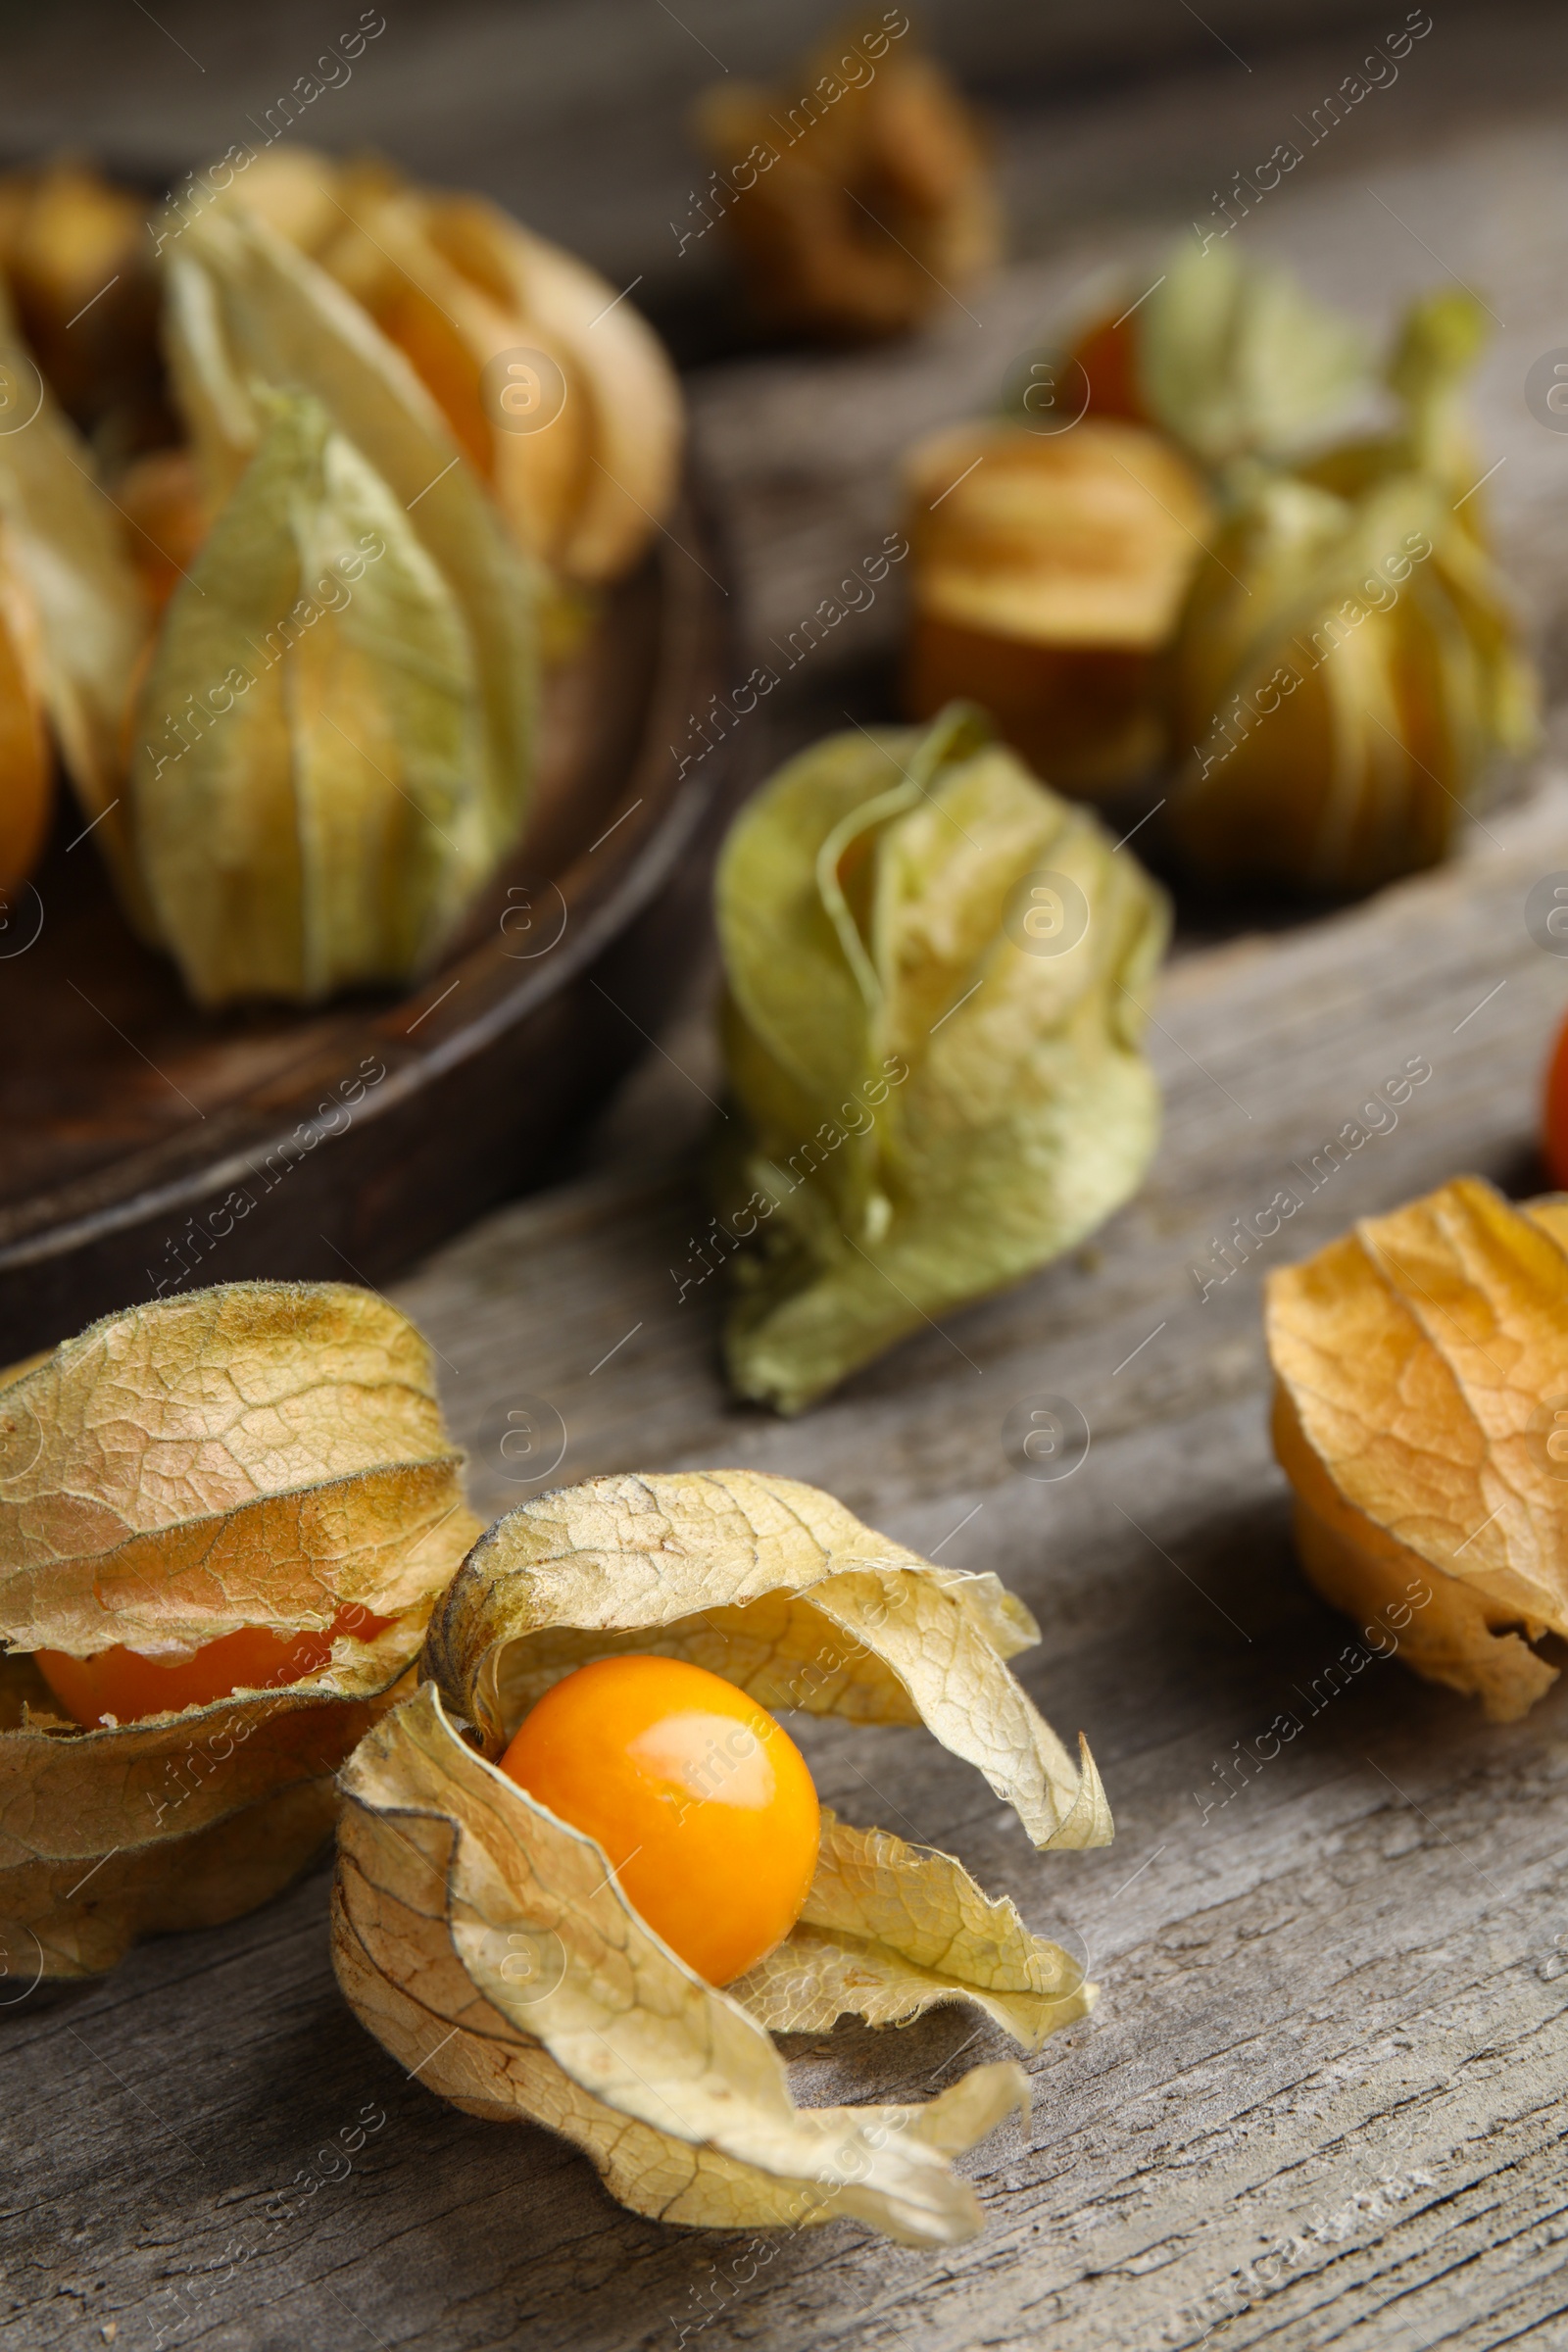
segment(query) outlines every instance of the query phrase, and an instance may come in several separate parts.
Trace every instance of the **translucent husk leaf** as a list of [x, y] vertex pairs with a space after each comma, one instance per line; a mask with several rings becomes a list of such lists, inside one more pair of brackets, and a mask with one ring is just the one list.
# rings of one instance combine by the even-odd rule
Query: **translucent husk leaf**
[[1521, 1717], [1557, 1675], [1530, 1646], [1549, 1632], [1568, 1635], [1568, 1481], [1553, 1451], [1568, 1412], [1568, 1204], [1553, 1199], [1515, 1208], [1480, 1179], [1464, 1177], [1387, 1216], [1367, 1219], [1309, 1260], [1274, 1274], [1268, 1287], [1267, 1337], [1278, 1383], [1274, 1427], [1277, 1451], [1296, 1491], [1299, 1551], [1308, 1576], [1338, 1607], [1388, 1622], [1408, 1664], [1427, 1678], [1479, 1697], [1494, 1721]]
[[[717, 1188], [725, 1230], [760, 1249], [736, 1258], [725, 1356], [739, 1393], [797, 1412], [903, 1336], [1035, 1270], [1104, 1221], [1136, 1189], [1152, 1153], [1159, 1112], [1154, 1080], [1138, 1047], [1146, 1017], [1139, 1003], [1166, 942], [1164, 897], [1089, 813], [1058, 798], [987, 738], [983, 720], [957, 710], [928, 730], [833, 736], [785, 765], [733, 826], [720, 860], [714, 898], [729, 993], [723, 1031], [734, 1107], [718, 1144]], [[1063, 952], [1036, 954], [1026, 923], [1056, 919]]]
[[[140, 700], [132, 786], [139, 853], [164, 935], [193, 995], [205, 1004], [263, 995], [314, 1002], [344, 986], [409, 977], [432, 961], [489, 869], [494, 850], [479, 783], [484, 750], [471, 642], [454, 594], [388, 487], [313, 398], [262, 393], [270, 418], [266, 435], [172, 601]], [[194, 697], [205, 723], [186, 717]]]
[[773, 326], [837, 338], [883, 335], [907, 329], [995, 266], [1002, 242], [1002, 221], [982, 128], [944, 72], [930, 59], [894, 46], [879, 24], [850, 22], [775, 89], [726, 81], [703, 94], [693, 124], [722, 182], [690, 212], [680, 250], [722, 213], [756, 315]]
[[920, 443], [906, 464], [914, 609], [906, 670], [906, 699], [913, 715], [929, 716], [958, 695], [985, 705], [1009, 742], [1055, 783], [1072, 790], [1102, 790], [1146, 772], [1158, 760], [1166, 742], [1167, 654], [1190, 581], [1213, 522], [1210, 501], [1195, 469], [1167, 440], [1128, 423], [1091, 420], [1053, 436], [1000, 421], [948, 429]]
[[333, 1918], [334, 1962], [344, 1993], [367, 2027], [429, 2088], [481, 2117], [539, 2121], [582, 2147], [620, 2202], [662, 2221], [708, 2228], [808, 2226], [850, 2215], [909, 2245], [947, 2245], [973, 2236], [981, 2224], [972, 2188], [953, 2176], [950, 2160], [1027, 2103], [1026, 2079], [1014, 2064], [980, 2066], [928, 2105], [798, 2109], [770, 2036], [734, 1999], [700, 1983], [628, 1906], [600, 1847], [554, 1816], [460, 1740], [430, 1685], [368, 1734], [345, 1768]]
[[536, 701], [532, 575], [426, 388], [363, 309], [319, 268], [236, 203], [214, 208], [192, 222], [170, 251], [168, 333], [171, 371], [216, 507], [233, 486], [260, 441], [264, 419], [249, 389], [253, 381], [314, 396], [389, 489], [456, 598], [471, 642], [484, 716], [477, 778], [492, 858], [499, 858], [520, 832], [531, 783]]
[[[236, 1916], [287, 1881], [319, 1843], [331, 1821], [331, 1775], [413, 1662], [436, 1593], [478, 1528], [461, 1500], [460, 1458], [447, 1446], [425, 1343], [388, 1302], [351, 1286], [246, 1284], [192, 1294], [113, 1316], [0, 1382], [0, 1915], [14, 1971], [39, 1942], [43, 1974], [89, 1974], [112, 1965], [139, 1935]], [[145, 1655], [181, 1658], [221, 1636], [256, 1626], [285, 1636], [324, 1630], [357, 1605], [375, 1626], [335, 1635], [328, 1663], [294, 1683], [118, 1725], [84, 1728], [65, 1718], [29, 1653], [43, 1648], [85, 1658], [120, 1644]]]
[[[503, 286], [528, 326], [525, 339], [561, 356], [568, 383], [567, 404], [578, 398], [590, 413], [592, 430], [579, 489], [552, 544], [553, 560], [567, 578], [592, 586], [613, 580], [634, 565], [675, 499], [684, 438], [684, 407], [678, 379], [659, 339], [630, 303], [614, 300], [614, 289], [570, 252], [532, 233], [481, 199], [431, 196], [425, 200], [426, 228], [433, 243], [476, 283]], [[498, 487], [509, 468], [526, 463], [514, 445], [541, 437], [496, 435]]]
[[[674, 500], [685, 423], [679, 383], [661, 343], [631, 303], [575, 257], [530, 232], [486, 200], [422, 188], [378, 160], [340, 166], [329, 157], [295, 150], [261, 158], [235, 182], [230, 203], [251, 209], [311, 257], [360, 303], [417, 373], [493, 493], [517, 541], [565, 580], [590, 588], [619, 577], [636, 563]], [[540, 351], [560, 368], [566, 387], [564, 406], [549, 425], [528, 433], [502, 429], [480, 377], [484, 364], [499, 353]]]
[[797, 1482], [754, 1471], [606, 1477], [539, 1498], [505, 1516], [475, 1545], [433, 1617], [422, 1671], [437, 1683], [451, 1711], [477, 1726], [488, 1754], [498, 1756], [527, 1711], [559, 1678], [594, 1658], [630, 1651], [679, 1657], [723, 1675], [767, 1707], [838, 1714], [859, 1722], [922, 1723], [953, 1752], [977, 1766], [1039, 1846], [1077, 1847], [1108, 1843], [1113, 1827], [1097, 1771], [1082, 1740], [1080, 1771], [1008, 1670], [1005, 1660], [1040, 1638], [1027, 1609], [993, 1577], [940, 1568], [865, 1527], [832, 1497]]
[[1309, 298], [1288, 271], [1273, 264], [1244, 261], [1239, 250], [1224, 242], [1201, 247], [1184, 239], [1170, 252], [1162, 277], [1137, 313], [1135, 375], [1146, 415], [1207, 466], [1217, 466], [1245, 457], [1286, 459], [1324, 432], [1371, 381], [1363, 336], [1353, 323]]
[[0, 518], [5, 524], [7, 555], [35, 622], [39, 687], [67, 772], [132, 914], [145, 931], [149, 921], [134, 868], [122, 790], [125, 711], [146, 635], [146, 617], [133, 570], [124, 553], [115, 511], [97, 484], [89, 451], [44, 386], [0, 286], [0, 387], [6, 388], [0, 434]]
[[727, 1989], [771, 2032], [823, 2033], [842, 2015], [855, 2014], [877, 2026], [905, 2024], [937, 2006], [959, 2001], [977, 2008], [1033, 2052], [1050, 2034], [1088, 2014], [1098, 1993], [1076, 1962], [1056, 1944], [1026, 1930], [1009, 1898], [989, 1899], [953, 1856], [908, 1845], [883, 1830], [855, 1830], [824, 1807], [818, 1868], [799, 1923], [784, 1941]]

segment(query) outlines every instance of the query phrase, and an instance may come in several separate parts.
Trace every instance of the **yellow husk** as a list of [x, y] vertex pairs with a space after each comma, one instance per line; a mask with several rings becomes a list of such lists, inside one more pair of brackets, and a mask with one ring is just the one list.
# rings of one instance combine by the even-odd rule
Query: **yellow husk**
[[1479, 1697], [1492, 1720], [1516, 1720], [1552, 1685], [1557, 1671], [1531, 1647], [1548, 1633], [1568, 1634], [1568, 1485], [1547, 1443], [1558, 1433], [1553, 1409], [1568, 1400], [1568, 1203], [1552, 1199], [1515, 1208], [1480, 1179], [1463, 1177], [1387, 1216], [1367, 1219], [1312, 1258], [1271, 1277], [1266, 1329], [1278, 1385], [1273, 1434], [1280, 1459], [1296, 1491], [1298, 1541], [1306, 1574], [1338, 1607], [1388, 1624], [1407, 1664], [1427, 1678]]
[[[44, 1976], [91, 1975], [112, 1966], [140, 1935], [235, 1917], [286, 1883], [321, 1841], [332, 1820], [331, 1775], [413, 1662], [435, 1595], [475, 1532], [441, 1423], [427, 1348], [388, 1302], [345, 1285], [244, 1284], [197, 1293], [114, 1315], [0, 1384], [0, 1915], [17, 1968], [33, 1952]], [[35, 1648], [86, 1657], [120, 1644], [146, 1654], [180, 1655], [240, 1628], [263, 1626], [284, 1635], [325, 1628], [352, 1603], [391, 1623], [368, 1640], [339, 1634], [328, 1665], [298, 1683], [119, 1725], [86, 1729], [65, 1718], [32, 1662]]]
[[761, 1702], [874, 1722], [923, 1722], [955, 1752], [978, 1764], [1041, 1845], [1104, 1843], [1110, 1819], [1086, 1746], [1079, 1774], [1013, 1680], [1004, 1659], [1038, 1637], [1025, 1609], [992, 1578], [941, 1569], [867, 1530], [830, 1497], [784, 1478], [734, 1471], [601, 1478], [514, 1510], [473, 1548], [431, 1623], [420, 1691], [368, 1734], [346, 1767], [333, 1933], [339, 1982], [364, 2022], [428, 2086], [477, 2115], [543, 2122], [587, 2151], [613, 2194], [637, 2211], [697, 2227], [801, 2227], [851, 2214], [907, 2244], [953, 2244], [979, 2229], [978, 2206], [947, 2163], [1025, 2099], [1016, 2066], [982, 2066], [926, 2106], [797, 2110], [767, 2031], [823, 2031], [841, 2014], [900, 2024], [942, 2002], [966, 2001], [1029, 2049], [1089, 2009], [1095, 1994], [1065, 1951], [1026, 1930], [1010, 1902], [991, 1902], [954, 1858], [824, 1817], [820, 1863], [801, 1920], [785, 1942], [725, 1992], [705, 1984], [641, 1922], [597, 1843], [562, 1823], [493, 1764], [544, 1690], [591, 1659], [633, 1651], [686, 1659], [724, 1675]]

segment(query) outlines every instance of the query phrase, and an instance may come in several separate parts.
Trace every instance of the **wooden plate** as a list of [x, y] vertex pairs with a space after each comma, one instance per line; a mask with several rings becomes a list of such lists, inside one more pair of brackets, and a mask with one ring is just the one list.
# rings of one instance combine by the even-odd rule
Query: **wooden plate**
[[0, 937], [0, 1364], [57, 1342], [102, 1313], [184, 1288], [254, 1277], [378, 1280], [541, 1172], [643, 1049], [705, 933], [707, 881], [725, 804], [723, 747], [680, 773], [670, 750], [724, 680], [729, 629], [713, 538], [690, 497], [639, 573], [613, 592], [581, 655], [549, 684], [536, 811], [518, 855], [489, 888], [439, 970], [407, 998], [361, 994], [303, 1014], [272, 1007], [207, 1015], [188, 1004], [172, 965], [131, 937], [79, 822], [62, 822], [42, 872], [5, 908]]

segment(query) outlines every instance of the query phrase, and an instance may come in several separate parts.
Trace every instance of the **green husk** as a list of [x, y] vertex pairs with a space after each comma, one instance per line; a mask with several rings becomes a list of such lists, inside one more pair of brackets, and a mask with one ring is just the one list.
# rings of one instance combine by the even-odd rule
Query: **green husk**
[[1162, 281], [1145, 306], [1138, 343], [1140, 383], [1151, 418], [1211, 467], [1245, 457], [1285, 459], [1321, 434], [1371, 381], [1363, 337], [1351, 323], [1309, 298], [1289, 271], [1274, 265], [1247, 261], [1227, 244], [1204, 249], [1184, 241], [1171, 253]]
[[131, 785], [138, 849], [163, 934], [197, 1001], [210, 1004], [258, 994], [314, 1002], [344, 986], [397, 979], [430, 963], [498, 852], [478, 786], [483, 736], [471, 643], [454, 595], [388, 486], [311, 396], [258, 392], [266, 433], [171, 608], [140, 701]]
[[1312, 890], [1362, 891], [1438, 860], [1447, 850], [1463, 816], [1480, 804], [1494, 754], [1524, 752], [1537, 736], [1539, 692], [1504, 584], [1488, 551], [1470, 495], [1480, 467], [1464, 420], [1461, 388], [1484, 339], [1481, 310], [1469, 295], [1445, 292], [1412, 306], [1387, 374], [1404, 415], [1393, 432], [1344, 443], [1296, 474], [1234, 468], [1231, 516], [1197, 573], [1177, 650], [1176, 735], [1192, 748], [1169, 803], [1170, 831], [1193, 864], [1213, 875], [1269, 875]]
[[[955, 705], [928, 729], [836, 735], [787, 764], [736, 822], [720, 859], [715, 906], [729, 987], [722, 1022], [733, 1102], [718, 1146], [716, 1179], [721, 1225], [750, 1248], [736, 1260], [725, 1351], [739, 1393], [796, 1413], [904, 1335], [1034, 1270], [1102, 1223], [1135, 1190], [1153, 1152], [1157, 1090], [1138, 1047], [1146, 1018], [1138, 1000], [1165, 946], [1164, 898], [1089, 812], [1059, 799], [996, 744], [979, 714]], [[1044, 872], [1065, 880], [1055, 906], [1082, 908], [1083, 933], [1057, 953], [1023, 946], [1031, 878]]]

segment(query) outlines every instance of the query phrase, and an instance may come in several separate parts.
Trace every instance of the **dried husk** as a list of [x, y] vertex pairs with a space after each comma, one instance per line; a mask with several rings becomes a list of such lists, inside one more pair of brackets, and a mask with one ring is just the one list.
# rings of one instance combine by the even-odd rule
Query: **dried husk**
[[159, 421], [156, 321], [157, 293], [144, 198], [127, 188], [115, 186], [79, 158], [67, 156], [0, 175], [0, 269], [28, 342], [57, 399], [81, 428], [114, 443], [134, 442], [139, 430]]
[[1239, 469], [1231, 476], [1231, 516], [1195, 580], [1177, 653], [1176, 736], [1191, 749], [1170, 797], [1166, 821], [1187, 861], [1207, 875], [1268, 877], [1316, 891], [1360, 892], [1439, 860], [1486, 790], [1494, 754], [1526, 751], [1537, 735], [1539, 691], [1507, 591], [1490, 555], [1475, 492], [1480, 469], [1464, 416], [1463, 387], [1484, 340], [1484, 317], [1471, 296], [1447, 292], [1412, 306], [1386, 373], [1404, 414], [1397, 431], [1341, 444], [1293, 473]]
[[125, 713], [148, 631], [143, 602], [122, 542], [118, 517], [97, 484], [92, 456], [46, 387], [0, 290], [0, 500], [7, 568], [27, 617], [17, 619], [61, 760], [132, 918], [144, 932], [151, 926], [137, 873], [122, 797]]
[[1213, 523], [1212, 504], [1197, 471], [1169, 442], [1132, 424], [1093, 420], [1054, 435], [1004, 421], [945, 430], [919, 444], [906, 460], [907, 534], [912, 558], [912, 610], [906, 656], [906, 702], [913, 717], [928, 718], [956, 696], [974, 700], [993, 713], [1002, 734], [1043, 777], [1061, 790], [1093, 793], [1125, 784], [1155, 766], [1168, 745], [1169, 653], [1186, 593]]
[[604, 1478], [531, 1501], [495, 1524], [474, 1547], [432, 1619], [423, 1668], [454, 1712], [478, 1728], [487, 1755], [499, 1756], [530, 1706], [563, 1675], [595, 1658], [631, 1650], [677, 1657], [721, 1673], [765, 1706], [842, 1715], [858, 1722], [922, 1723], [952, 1751], [976, 1765], [1041, 1847], [1102, 1845], [1112, 1834], [1102, 1789], [1085, 1748], [1081, 1773], [1006, 1668], [1006, 1660], [1040, 1639], [1029, 1611], [993, 1577], [940, 1568], [865, 1527], [832, 1497], [793, 1480], [740, 1470]]
[[905, 2024], [938, 2006], [965, 2001], [1034, 2052], [1053, 2032], [1090, 2012], [1098, 1989], [1062, 1948], [1026, 1931], [1010, 1899], [989, 1899], [952, 1856], [910, 1846], [885, 1830], [858, 1831], [824, 1808], [818, 1868], [800, 1920], [788, 1938], [728, 1988], [752, 2015], [774, 2032], [820, 2033], [848, 2013], [878, 2026]]
[[[314, 1003], [348, 985], [399, 980], [430, 966], [499, 855], [475, 782], [485, 760], [473, 648], [457, 600], [388, 486], [309, 396], [263, 394], [270, 412], [266, 435], [171, 604], [139, 700], [131, 797], [143, 870], [162, 933], [194, 999], [208, 1005], [260, 995]], [[176, 726], [190, 680], [224, 681], [220, 706], [188, 739]]]
[[1478, 1697], [1493, 1721], [1517, 1720], [1550, 1687], [1558, 1672], [1531, 1645], [1568, 1631], [1568, 1203], [1555, 1198], [1514, 1206], [1479, 1178], [1463, 1177], [1389, 1215], [1367, 1219], [1316, 1255], [1270, 1278], [1267, 1337], [1277, 1380], [1275, 1448], [1296, 1492], [1297, 1543], [1307, 1576], [1337, 1607], [1393, 1632], [1405, 1662], [1426, 1678]]
[[592, 2159], [611, 2193], [633, 2210], [667, 2223], [703, 2228], [806, 2227], [852, 2216], [909, 2245], [945, 2245], [975, 2235], [981, 2220], [972, 2188], [952, 2174], [950, 2160], [1027, 2104], [1027, 2079], [1015, 2064], [979, 2066], [927, 2105], [798, 2109], [770, 2036], [731, 1996], [703, 1984], [646, 1927], [627, 1903], [599, 1846], [550, 1814], [457, 1737], [435, 1686], [427, 1686], [369, 1733], [345, 1767], [333, 1909], [333, 1956], [340, 1985], [362, 2022], [423, 2085], [468, 2112], [495, 2121], [533, 2120], [570, 2139]]
[[[333, 1770], [376, 1716], [417, 1652], [433, 1599], [478, 1526], [462, 1501], [459, 1458], [445, 1440], [425, 1343], [386, 1300], [345, 1285], [244, 1284], [190, 1294], [108, 1318], [0, 1385], [0, 1915], [14, 1972], [32, 1956], [46, 1977], [92, 1975], [112, 1966], [140, 1935], [236, 1917], [299, 1871], [331, 1826]], [[328, 1664], [299, 1682], [115, 1726], [82, 1727], [65, 1718], [29, 1653], [42, 1648], [84, 1658], [116, 1645], [170, 1658], [249, 1626], [288, 1635], [326, 1628], [355, 1604], [385, 1625], [369, 1639], [339, 1633]]]
[[[716, 1144], [715, 1189], [723, 1233], [738, 1245], [725, 1345], [729, 1374], [740, 1394], [797, 1413], [885, 1348], [960, 1304], [1023, 1278], [1104, 1221], [1141, 1182], [1157, 1134], [1158, 1093], [1142, 1052], [1143, 998], [1167, 937], [1164, 897], [1092, 815], [1043, 787], [960, 706], [926, 731], [852, 732], [825, 740], [787, 764], [746, 808], [721, 853], [714, 897], [728, 984], [724, 1038], [732, 1103]], [[1055, 938], [1028, 927], [1055, 917]]]
[[[618, 578], [638, 562], [674, 498], [685, 427], [680, 389], [663, 348], [638, 313], [590, 268], [483, 200], [420, 187], [379, 161], [342, 166], [326, 156], [284, 152], [257, 159], [234, 182], [231, 201], [257, 212], [351, 293], [418, 373], [522, 547], [566, 582], [593, 589]], [[559, 368], [565, 384], [564, 404], [552, 421], [534, 432], [507, 429], [481, 376], [487, 361], [517, 350], [541, 353]]]
[[387, 486], [459, 605], [471, 645], [484, 726], [473, 787], [498, 856], [517, 838], [532, 781], [536, 707], [532, 574], [430, 396], [407, 361], [342, 288], [255, 216], [227, 204], [201, 215], [169, 250], [166, 332], [172, 375], [215, 514], [233, 489], [260, 443], [269, 418], [250, 388], [255, 383], [318, 399], [336, 428]]
[[[1215, 241], [1202, 248], [1184, 238], [1171, 250], [1157, 275], [1120, 282], [1057, 358], [1046, 357], [1057, 398], [1071, 411], [1084, 402], [1088, 416], [1120, 418], [1153, 427], [1173, 439], [1199, 466], [1214, 471], [1246, 459], [1287, 464], [1315, 448], [1373, 386], [1364, 337], [1352, 323], [1308, 297], [1290, 272], [1275, 264], [1245, 260], [1239, 247]], [[1029, 388], [1041, 375], [1032, 367], [1019, 380], [1019, 406], [1039, 407]]]
[[706, 91], [695, 116], [696, 134], [714, 166], [714, 181], [677, 250], [721, 212], [753, 311], [770, 328], [840, 340], [906, 331], [993, 269], [1002, 244], [1002, 220], [981, 126], [941, 68], [928, 58], [890, 45], [891, 11], [877, 24], [849, 23], [841, 35], [800, 62], [794, 80], [772, 89], [729, 82]]
[[4, 522], [0, 522], [0, 922], [10, 922], [9, 895], [29, 875], [43, 848], [52, 804], [54, 766], [41, 691], [42, 658], [35, 607], [16, 567]]
[[956, 2243], [980, 2226], [972, 2194], [946, 2163], [1022, 2102], [1023, 2079], [1014, 2066], [983, 2066], [925, 2107], [797, 2110], [766, 2030], [821, 2032], [843, 2015], [900, 2024], [942, 2002], [966, 2001], [1029, 2048], [1089, 2009], [1095, 1994], [1065, 1951], [1025, 1930], [1010, 1902], [991, 1902], [954, 1858], [824, 1818], [819, 1867], [801, 1921], [784, 1943], [725, 1992], [703, 1984], [638, 1918], [596, 1843], [564, 1824], [493, 1766], [523, 1716], [552, 1684], [591, 1659], [629, 1652], [683, 1658], [728, 1677], [760, 1702], [873, 1722], [922, 1722], [1012, 1803], [1038, 1845], [1084, 1845], [1108, 1839], [1111, 1821], [1086, 1746], [1079, 1772], [1009, 1675], [1004, 1659], [1038, 1637], [1025, 1609], [992, 1578], [941, 1569], [869, 1531], [828, 1495], [769, 1474], [734, 1471], [601, 1478], [526, 1504], [493, 1527], [466, 1561], [430, 1624], [421, 1690], [368, 1736], [345, 1769], [333, 1939], [340, 1984], [364, 2022], [423, 2083], [475, 2114], [540, 2121], [585, 2148], [620, 2201], [659, 2218], [703, 2227], [801, 2226], [851, 2214], [910, 2244]]

